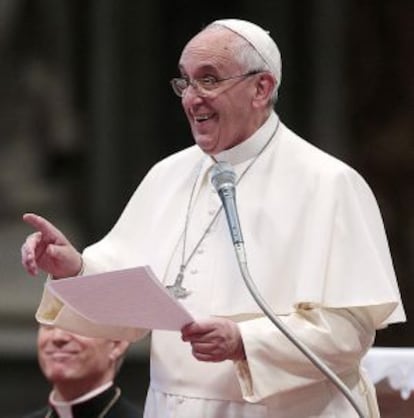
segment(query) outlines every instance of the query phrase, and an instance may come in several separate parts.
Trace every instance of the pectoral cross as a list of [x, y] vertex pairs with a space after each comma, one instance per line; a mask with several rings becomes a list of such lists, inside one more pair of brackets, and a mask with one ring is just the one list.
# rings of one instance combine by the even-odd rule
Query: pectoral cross
[[185, 298], [192, 293], [181, 285], [184, 278], [184, 275], [185, 265], [181, 265], [180, 270], [177, 276], [173, 285], [167, 285], [166, 288], [176, 299]]

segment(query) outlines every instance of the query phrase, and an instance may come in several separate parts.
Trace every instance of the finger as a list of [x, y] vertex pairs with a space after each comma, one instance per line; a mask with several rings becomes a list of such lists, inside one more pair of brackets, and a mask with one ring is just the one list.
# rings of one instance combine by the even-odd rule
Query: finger
[[35, 249], [36, 247], [41, 240], [42, 239], [42, 235], [40, 232], [36, 232], [31, 234], [25, 239], [24, 246], [25, 247], [27, 252], [32, 252], [34, 255]]
[[192, 353], [193, 355], [197, 360], [207, 362], [219, 362], [224, 360], [225, 359], [222, 355], [215, 353], [207, 353], [198, 351], [193, 346]]
[[38, 268], [36, 258], [36, 254], [38, 249], [38, 245], [40, 244], [42, 239], [42, 235], [39, 231], [28, 236], [26, 240], [21, 249], [22, 264], [30, 274], [35, 275], [38, 273]]
[[193, 351], [193, 353], [192, 353], [194, 357], [195, 358], [200, 361], [205, 361], [205, 362], [209, 361], [210, 357], [210, 356], [203, 354], [198, 354], [197, 352]]
[[56, 262], [60, 260], [66, 260], [66, 252], [64, 248], [60, 245], [49, 244], [46, 250], [48, 257]]
[[187, 341], [196, 338], [198, 338], [214, 330], [215, 329], [213, 325], [211, 323], [193, 322], [193, 323], [186, 325], [182, 330], [182, 337], [184, 341]]
[[22, 263], [27, 272], [33, 276], [38, 274], [38, 269], [36, 261], [34, 255], [33, 251], [31, 251], [26, 244], [24, 244], [21, 249], [21, 251]]
[[194, 349], [199, 352], [205, 353], [212, 352], [216, 350], [217, 350], [218, 346], [217, 342], [213, 341], [208, 341], [210, 342], [192, 342], [191, 344]]
[[26, 248], [28, 252], [29, 256], [33, 257], [33, 258], [37, 264], [39, 260], [43, 255], [49, 243], [44, 237], [44, 234], [38, 231], [30, 235], [29, 236], [26, 241]]
[[206, 354], [197, 353], [193, 353], [193, 355], [197, 360], [207, 362], [218, 362], [218, 360], [217, 360], [211, 356]]
[[79, 274], [81, 270], [83, 263], [81, 254], [72, 248], [68, 251], [68, 247], [57, 244], [48, 244], [46, 251], [48, 257], [57, 269], [53, 276], [57, 278], [62, 277], [72, 277]]
[[183, 341], [189, 342], [192, 344], [217, 344], [224, 340], [225, 338], [217, 333], [215, 332], [210, 332], [206, 334], [197, 334], [186, 337], [183, 337]]
[[44, 238], [42, 233], [38, 231], [31, 234], [26, 238], [25, 245], [28, 251], [32, 252], [34, 256], [35, 255], [40, 244], [41, 246], [43, 239]]
[[61, 235], [60, 231], [51, 223], [44, 218], [38, 215], [31, 213], [27, 213], [23, 215], [23, 220], [37, 230], [42, 233], [43, 239], [48, 240], [54, 240]]

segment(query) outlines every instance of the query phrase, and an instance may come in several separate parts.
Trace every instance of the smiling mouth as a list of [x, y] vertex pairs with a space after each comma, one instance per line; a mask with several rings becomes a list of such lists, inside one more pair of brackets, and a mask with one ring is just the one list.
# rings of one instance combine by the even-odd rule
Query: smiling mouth
[[76, 354], [77, 353], [66, 351], [61, 351], [57, 352], [53, 352], [47, 353], [47, 356], [51, 358], [63, 358], [72, 356]]
[[197, 123], [201, 123], [206, 121], [212, 118], [213, 116], [213, 114], [210, 114], [206, 115], [199, 115], [194, 117], [194, 119]]

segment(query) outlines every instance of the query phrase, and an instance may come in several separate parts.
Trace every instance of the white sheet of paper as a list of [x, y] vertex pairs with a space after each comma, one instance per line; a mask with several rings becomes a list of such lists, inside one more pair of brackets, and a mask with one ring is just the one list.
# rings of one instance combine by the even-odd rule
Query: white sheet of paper
[[168, 292], [157, 279], [149, 266], [139, 267], [97, 274], [57, 280], [52, 280], [47, 283], [48, 290], [66, 305], [79, 314], [94, 323], [110, 325], [143, 328], [150, 329], [179, 330], [185, 325], [193, 321], [191, 314], [172, 296]]

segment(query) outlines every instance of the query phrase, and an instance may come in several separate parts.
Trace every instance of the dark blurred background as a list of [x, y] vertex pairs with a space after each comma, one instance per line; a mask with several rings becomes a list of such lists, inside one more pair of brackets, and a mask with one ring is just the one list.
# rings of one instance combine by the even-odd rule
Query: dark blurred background
[[[281, 49], [283, 62], [283, 77], [277, 110], [282, 120], [301, 136], [356, 168], [367, 180], [376, 194], [382, 213], [408, 318], [413, 315], [414, 227], [413, 205], [414, 143], [414, 3], [410, 0], [309, 0], [305, 2], [290, 0], [247, 0], [197, 2], [185, 0], [0, 0], [0, 353], [1, 369], [0, 416], [14, 418], [43, 404], [49, 390], [37, 368], [35, 346], [36, 325], [33, 318], [42, 290], [43, 279], [30, 279], [20, 267], [20, 245], [30, 229], [20, 221], [23, 212], [32, 211], [44, 215], [61, 227], [80, 248], [102, 237], [113, 224], [133, 191], [151, 165], [159, 159], [192, 143], [192, 138], [179, 102], [170, 89], [169, 79], [177, 74], [177, 61], [184, 44], [206, 24], [217, 18], [236, 17], [251, 20], [269, 30]], [[147, 341], [133, 346], [120, 377], [127, 396], [142, 404], [148, 380]], [[414, 347], [414, 330], [409, 322], [379, 332], [376, 345]]]

